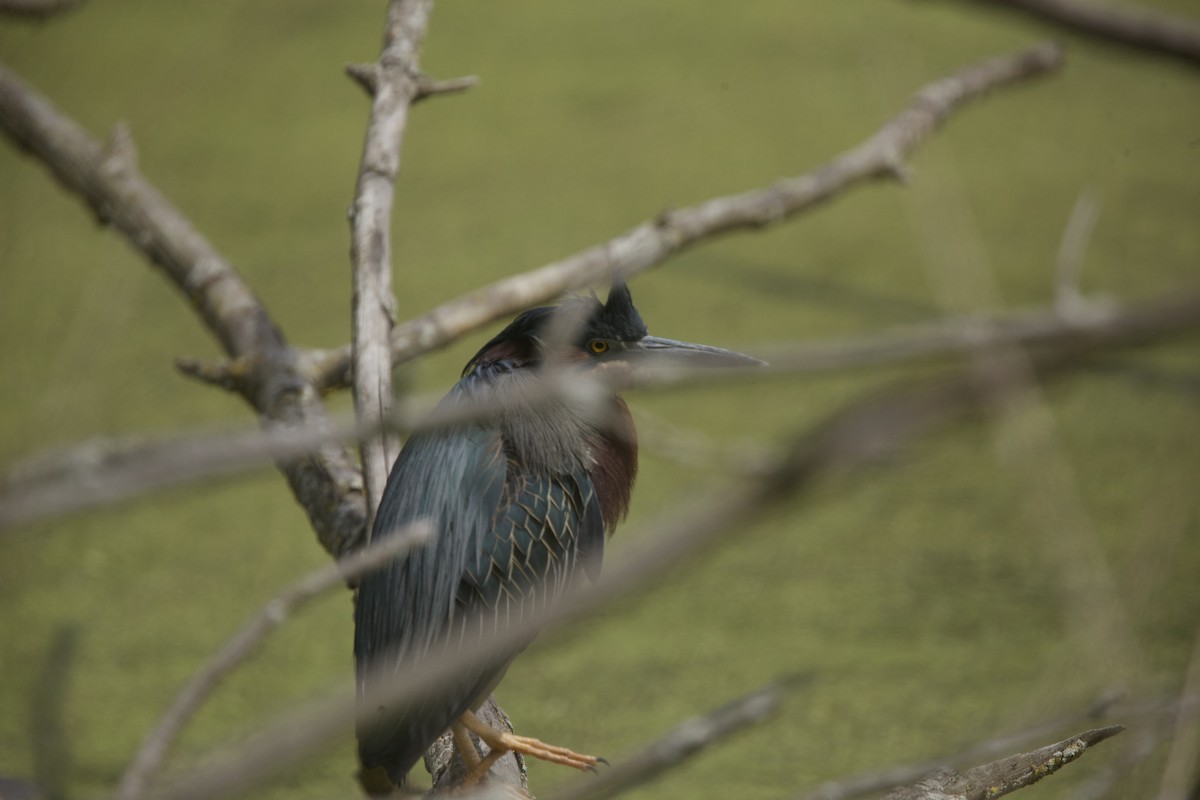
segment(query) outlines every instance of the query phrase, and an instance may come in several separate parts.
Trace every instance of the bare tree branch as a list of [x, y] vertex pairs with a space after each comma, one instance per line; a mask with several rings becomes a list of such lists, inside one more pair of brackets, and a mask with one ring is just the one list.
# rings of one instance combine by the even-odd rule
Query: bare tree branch
[[39, 19], [43, 19], [65, 11], [71, 10], [81, 4], [83, 0], [0, 0], [0, 14], [6, 14]]
[[243, 662], [272, 630], [280, 626], [301, 606], [333, 588], [356, 581], [358, 577], [423, 544], [433, 532], [428, 524], [418, 523], [394, 535], [356, 551], [345, 558], [314, 571], [286, 588], [245, 623], [186, 685], [145, 740], [123, 775], [116, 796], [120, 800], [137, 800], [143, 796], [149, 783], [186, 725], [224, 677]]
[[827, 782], [814, 790], [799, 795], [797, 800], [843, 800], [883, 791], [905, 784], [911, 783], [955, 763], [967, 763], [1009, 752], [1027, 742], [1045, 738], [1071, 725], [1102, 718], [1121, 698], [1121, 692], [1109, 691], [1102, 695], [1084, 712], [975, 744], [957, 754], [933, 760], [873, 770]]
[[1148, 8], [1126, 8], [1093, 0], [974, 0], [991, 6], [1019, 11], [1057, 25], [1065, 29], [1085, 34], [1097, 39], [1183, 60], [1195, 66], [1200, 65], [1200, 25], [1189, 19]]
[[299, 459], [332, 443], [356, 440], [361, 430], [349, 420], [304, 427], [245, 429], [221, 434], [210, 430], [156, 438], [96, 439], [33, 457], [10, 468], [0, 482], [0, 531], [27, 523], [117, 503], [154, 491], [214, 477], [229, 475], [276, 461]]
[[595, 776], [588, 776], [564, 789], [550, 795], [551, 800], [599, 800], [616, 796], [635, 787], [648, 783], [666, 771], [683, 764], [705, 749], [750, 726], [759, 724], [775, 715], [783, 702], [785, 691], [782, 685], [770, 685], [739, 698], [705, 715], [685, 721], [640, 752]]
[[1094, 301], [1088, 301], [1079, 288], [1085, 250], [1093, 232], [1098, 215], [1098, 202], [1091, 191], [1085, 190], [1079, 194], [1062, 236], [1056, 261], [1054, 309], [1063, 318], [1081, 318], [1095, 313], [1097, 307]]
[[987, 800], [1007, 794], [1030, 785], [1053, 773], [1082, 756], [1086, 750], [1124, 730], [1123, 726], [1116, 725], [1087, 731], [1070, 738], [1025, 754], [1019, 754], [970, 769], [962, 773], [952, 770], [945, 770], [912, 786], [899, 788], [885, 796], [885, 800]]
[[[1197, 777], [1197, 761], [1200, 756], [1200, 727], [1196, 726], [1194, 716], [1187, 714], [1182, 705], [1174, 716], [1171, 742], [1157, 800], [1187, 800], [1190, 785]], [[1194, 637], [1192, 650], [1181, 689], [1181, 697], [1200, 696], [1200, 629]]]
[[[432, 78], [422, 73], [417, 73], [417, 91], [411, 104], [439, 95], [463, 92], [479, 83], [479, 77], [474, 75], [442, 80]], [[346, 65], [345, 72], [371, 96], [375, 94], [379, 72], [379, 63], [355, 63]]]
[[[392, 290], [391, 223], [395, 183], [409, 107], [419, 92], [419, 51], [432, 9], [432, 0], [393, 0], [389, 3], [382, 55], [375, 70], [370, 121], [367, 128], [353, 205], [350, 212], [353, 285], [353, 365], [355, 412], [361, 424], [384, 419], [392, 404], [392, 380], [389, 336], [396, 317], [396, 301]], [[399, 446], [394, 437], [383, 435], [362, 440], [359, 448], [367, 498], [368, 532]]]
[[[396, 364], [447, 344], [493, 320], [618, 274], [627, 275], [652, 267], [698, 243], [734, 231], [752, 230], [775, 224], [837, 196], [851, 186], [868, 180], [903, 176], [905, 158], [958, 108], [990, 91], [1046, 74], [1061, 65], [1061, 50], [1050, 42], [1016, 54], [983, 61], [922, 88], [907, 108], [865, 142], [812, 172], [743, 193], [715, 198], [701, 204], [667, 212], [604, 243], [534, 270], [510, 277], [457, 298], [398, 326], [392, 332], [392, 358]], [[327, 351], [311, 364], [317, 385], [323, 389], [349, 385], [352, 362], [349, 347]]]
[[[103, 146], [5, 67], [0, 64], [0, 127], [17, 146], [37, 156], [66, 188], [83, 198], [103, 224], [112, 224], [180, 289], [231, 358], [243, 359], [248, 366], [238, 388], [268, 428], [327, 424], [327, 415], [316, 389], [298, 370], [294, 354], [256, 296], [222, 255], [137, 171], [131, 138], [126, 128], [118, 125], [108, 145]], [[322, 544], [331, 554], [338, 555], [363, 541], [366, 513], [360, 474], [346, 449], [328, 445], [301, 458], [280, 464], [298, 501], [305, 509]]]

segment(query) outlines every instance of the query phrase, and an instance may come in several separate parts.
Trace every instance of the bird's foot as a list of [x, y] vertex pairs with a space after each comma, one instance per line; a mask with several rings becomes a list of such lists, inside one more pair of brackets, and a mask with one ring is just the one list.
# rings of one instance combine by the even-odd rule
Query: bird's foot
[[493, 763], [506, 752], [513, 751], [523, 755], [582, 770], [596, 772], [596, 764], [607, 763], [603, 758], [579, 753], [564, 747], [548, 744], [536, 739], [498, 730], [484, 722], [471, 712], [466, 712], [460, 719], [462, 725], [480, 738], [489, 748], [490, 752], [477, 764], [472, 766], [466, 782], [468, 786], [479, 780], [490, 768]]

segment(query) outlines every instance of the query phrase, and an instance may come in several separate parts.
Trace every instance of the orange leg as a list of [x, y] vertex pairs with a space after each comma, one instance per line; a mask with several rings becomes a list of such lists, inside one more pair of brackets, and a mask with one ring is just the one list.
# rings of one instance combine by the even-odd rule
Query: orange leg
[[[456, 734], [459, 726], [476, 734], [489, 748], [490, 752], [474, 765], [467, 762], [470, 771], [465, 783], [471, 785], [479, 780], [505, 752], [514, 751], [524, 755], [583, 770], [595, 771], [597, 763], [606, 763], [603, 759], [575, 752], [567, 748], [547, 744], [535, 739], [497, 730], [481, 720], [471, 711], [466, 711], [455, 724]], [[475, 748], [471, 747], [472, 755]]]
[[473, 774], [479, 766], [481, 759], [467, 730], [460, 721], [456, 721], [450, 726], [456, 744], [461, 754], [469, 774]]

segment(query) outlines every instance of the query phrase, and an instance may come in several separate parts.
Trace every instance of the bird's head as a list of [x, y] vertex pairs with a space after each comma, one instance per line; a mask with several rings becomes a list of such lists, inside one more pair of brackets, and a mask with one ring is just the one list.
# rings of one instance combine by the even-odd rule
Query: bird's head
[[601, 303], [595, 295], [571, 298], [558, 306], [534, 308], [523, 313], [480, 349], [464, 369], [464, 376], [484, 365], [508, 362], [514, 367], [539, 367], [553, 356], [567, 363], [578, 363], [612, 367], [652, 368], [666, 364], [681, 366], [753, 366], [765, 364], [760, 359], [722, 348], [651, 336], [633, 301], [627, 284], [615, 279], [605, 303]]

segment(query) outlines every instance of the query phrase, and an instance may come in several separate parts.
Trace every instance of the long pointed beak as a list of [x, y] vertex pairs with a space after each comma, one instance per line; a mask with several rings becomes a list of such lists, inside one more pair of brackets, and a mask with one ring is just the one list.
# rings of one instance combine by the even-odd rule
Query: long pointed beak
[[664, 362], [669, 366], [673, 365], [686, 368], [694, 366], [710, 367], [738, 367], [765, 366], [766, 362], [751, 356], [718, 347], [651, 336], [646, 336], [637, 342], [629, 345], [622, 355], [630, 361], [640, 366], [646, 366], [652, 361], [657, 365]]

